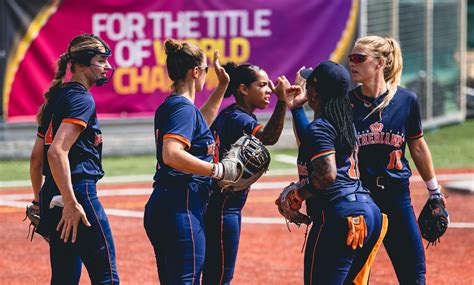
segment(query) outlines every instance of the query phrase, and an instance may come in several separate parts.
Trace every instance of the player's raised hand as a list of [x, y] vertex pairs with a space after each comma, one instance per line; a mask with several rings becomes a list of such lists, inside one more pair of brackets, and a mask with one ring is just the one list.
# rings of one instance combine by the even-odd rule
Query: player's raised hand
[[303, 106], [307, 101], [306, 92], [306, 81], [301, 75], [301, 70], [305, 69], [305, 66], [304, 66], [300, 68], [296, 74], [295, 78], [294, 85], [289, 86], [286, 90], [285, 95], [285, 100], [289, 108], [292, 109]]
[[285, 96], [285, 100], [289, 109], [294, 109], [302, 106], [307, 102], [307, 98], [306, 93], [301, 86], [297, 85], [291, 85], [286, 89]]
[[285, 91], [290, 85], [289, 81], [287, 79], [284, 75], [280, 76], [275, 80], [275, 85], [271, 82], [269, 82], [269, 86], [273, 93], [275, 93], [278, 98], [279, 101], [285, 101]]
[[295, 76], [294, 86], [295, 85], [301, 86], [300, 87], [304, 90], [302, 91], [307, 91], [305, 90], [306, 84], [306, 80], [302, 77], [300, 72], [307, 68], [304, 66], [302, 66], [297, 72]]
[[214, 65], [214, 70], [218, 79], [219, 83], [219, 85], [226, 86], [228, 85], [230, 81], [230, 77], [222, 66], [220, 65], [219, 60], [220, 54], [218, 50], [215, 50], [214, 53], [213, 63]]

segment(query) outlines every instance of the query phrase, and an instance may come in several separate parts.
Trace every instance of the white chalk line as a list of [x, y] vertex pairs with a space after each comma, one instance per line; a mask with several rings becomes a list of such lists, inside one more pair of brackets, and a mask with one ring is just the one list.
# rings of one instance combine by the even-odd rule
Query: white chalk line
[[[137, 188], [115, 189], [102, 189], [98, 191], [99, 197], [122, 196], [137, 196], [150, 195], [152, 191], [151, 187], [147, 188]], [[32, 197], [31, 193], [23, 194], [0, 194], [0, 206], [5, 206], [23, 209]], [[260, 217], [243, 217], [241, 222], [248, 224], [285, 224], [284, 218]], [[107, 208], [105, 210], [108, 215], [113, 216], [136, 218], [143, 218], [143, 211], [129, 210]], [[287, 182], [258, 182], [252, 186], [252, 190], [264, 190], [281, 189], [289, 184]], [[474, 229], [474, 223], [470, 222], [451, 222], [449, 226], [451, 228], [470, 229]]]

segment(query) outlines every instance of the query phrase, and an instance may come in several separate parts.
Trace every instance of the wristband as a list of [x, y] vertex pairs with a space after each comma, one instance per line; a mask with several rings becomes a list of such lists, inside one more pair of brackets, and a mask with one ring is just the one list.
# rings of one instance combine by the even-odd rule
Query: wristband
[[39, 206], [39, 202], [34, 200], [33, 199], [31, 203], [36, 206]]
[[432, 190], [428, 189], [429, 193], [429, 197], [432, 198], [439, 197], [443, 196], [443, 195], [440, 190], [440, 187], [439, 187], [436, 189]]
[[223, 177], [224, 172], [223, 165], [220, 163], [215, 163], [217, 164], [212, 164], [213, 166], [211, 174], [211, 177], [216, 179], [221, 180]]
[[440, 187], [436, 178], [437, 177], [433, 177], [433, 178], [425, 182], [426, 185], [430, 195], [432, 195], [441, 194]]

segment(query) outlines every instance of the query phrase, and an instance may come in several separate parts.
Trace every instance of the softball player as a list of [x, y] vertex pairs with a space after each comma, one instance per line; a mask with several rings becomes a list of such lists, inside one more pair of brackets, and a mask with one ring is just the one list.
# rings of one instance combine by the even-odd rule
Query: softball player
[[144, 226], [149, 239], [153, 246], [156, 257], [160, 284], [199, 284], [204, 262], [205, 248], [205, 237], [203, 223], [203, 215], [209, 199], [211, 181], [211, 177], [218, 179], [236, 172], [233, 166], [220, 163], [211, 163], [215, 154], [215, 141], [207, 125], [215, 119], [230, 78], [218, 62], [219, 53], [215, 53], [214, 64], [219, 83], [217, 88], [200, 110], [194, 105], [195, 94], [203, 89], [208, 69], [205, 56], [200, 47], [170, 39], [165, 42], [168, 73], [173, 82], [173, 92], [156, 110], [154, 123], [155, 131], [157, 164], [154, 179], [154, 190], [145, 207]]
[[[44, 183], [39, 194], [41, 217], [37, 232], [49, 239], [52, 273], [51, 284], [79, 284], [82, 262], [86, 266], [92, 284], [120, 284], [116, 268], [114, 244], [111, 229], [103, 208], [97, 196], [96, 183], [104, 174], [101, 163], [102, 136], [97, 119], [94, 99], [88, 90], [95, 84], [99, 86], [108, 81], [107, 72], [113, 70], [107, 59], [111, 54], [110, 48], [97, 36], [90, 34], [83, 34], [74, 38], [69, 45], [67, 53], [62, 54], [58, 62], [58, 70], [50, 88], [45, 94], [45, 101], [36, 117], [39, 123], [38, 134], [32, 153], [35, 161], [31, 177], [35, 188], [41, 183], [42, 177], [38, 166], [43, 165]], [[72, 75], [71, 81], [63, 83], [63, 78], [70, 62]], [[43, 150], [43, 158], [38, 157]]]
[[[284, 86], [290, 85], [284, 76], [278, 77], [276, 88], [270, 81], [266, 72], [258, 66], [249, 64], [237, 65], [229, 61], [224, 67], [226, 71], [230, 76], [230, 83], [224, 98], [234, 95], [236, 102], [221, 111], [211, 126], [211, 130], [216, 141], [219, 158], [230, 149], [232, 144], [245, 134], [251, 134], [260, 139], [263, 144], [272, 145], [276, 143], [283, 129], [286, 106], [284, 95]], [[203, 275], [203, 284], [230, 284], [233, 276], [237, 256], [241, 227], [241, 212], [247, 199], [249, 189], [236, 192], [221, 192], [218, 186], [214, 184], [208, 208], [205, 215], [206, 245], [206, 254]], [[265, 109], [269, 104], [272, 91], [276, 93], [278, 99], [273, 113], [265, 128], [258, 122], [254, 113], [255, 109]]]
[[357, 166], [357, 144], [348, 95], [350, 77], [344, 66], [328, 61], [318, 65], [308, 77], [306, 86], [308, 103], [315, 113], [315, 119], [309, 124], [302, 107], [289, 101], [288, 105], [292, 111], [300, 143], [298, 155], [298, 169], [301, 186], [293, 191], [293, 201], [300, 207], [303, 200], [306, 200], [307, 211], [313, 221], [305, 251], [304, 264], [304, 276], [305, 284], [368, 284], [369, 271], [387, 229], [387, 220], [373, 201], [368, 190], [362, 187]]
[[358, 39], [349, 58], [353, 81], [362, 85], [351, 91], [350, 97], [353, 108], [353, 116], [357, 131], [358, 140], [360, 144], [359, 161], [362, 182], [370, 191], [380, 209], [388, 215], [390, 223], [384, 244], [395, 270], [398, 280], [402, 284], [425, 284], [425, 254], [416, 218], [411, 202], [409, 184], [411, 170], [405, 155], [405, 148], [407, 143], [416, 166], [427, 186], [430, 196], [442, 196], [436, 179], [429, 149], [424, 139], [417, 96], [412, 92], [398, 86], [402, 71], [402, 56], [399, 44], [395, 39], [370, 36]]

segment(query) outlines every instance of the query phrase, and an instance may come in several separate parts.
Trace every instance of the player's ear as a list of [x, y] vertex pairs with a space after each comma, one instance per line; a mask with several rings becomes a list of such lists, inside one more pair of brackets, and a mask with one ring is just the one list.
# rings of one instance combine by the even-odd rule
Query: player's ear
[[240, 84], [238, 90], [240, 93], [241, 94], [244, 96], [248, 95], [248, 87], [244, 84]]
[[192, 77], [195, 79], [199, 77], [199, 68], [197, 67], [195, 67], [190, 70], [192, 74]]
[[383, 68], [385, 65], [385, 58], [383, 57], [382, 57], [378, 58], [377, 70], [378, 69]]
[[85, 70], [86, 66], [82, 64], [78, 63], [74, 63], [74, 71], [77, 72], [83, 72]]

